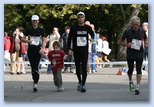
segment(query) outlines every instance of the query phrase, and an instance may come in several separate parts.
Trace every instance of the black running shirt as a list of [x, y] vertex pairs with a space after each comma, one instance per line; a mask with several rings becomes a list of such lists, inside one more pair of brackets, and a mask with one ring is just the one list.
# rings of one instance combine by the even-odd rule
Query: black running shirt
[[[137, 46], [135, 48], [131, 47], [127, 47], [127, 58], [132, 59], [138, 59], [143, 58], [144, 48], [143, 44], [144, 40], [146, 40], [147, 39], [145, 31], [143, 29], [139, 29], [136, 33], [132, 28], [125, 30], [122, 37], [120, 38], [124, 41], [126, 38], [127, 42], [127, 43], [135, 41], [134, 42], [134, 44]], [[139, 43], [140, 41], [141, 43], [142, 44]], [[137, 48], [138, 46], [138, 50]]]
[[41, 37], [44, 37], [44, 30], [42, 28], [38, 27], [35, 29], [32, 27], [29, 29], [28, 28], [26, 32], [25, 33], [26, 37], [27, 35], [29, 40], [33, 40], [34, 42], [28, 45], [35, 46], [40, 46], [41, 44], [41, 39], [42, 41]]
[[92, 39], [94, 39], [94, 32], [93, 32], [91, 27], [87, 25], [82, 26], [76, 25], [72, 27], [71, 26], [70, 32], [68, 38], [68, 50], [72, 49], [71, 48], [71, 40], [73, 40], [73, 49], [71, 50], [76, 51], [88, 51], [88, 45], [89, 33]]

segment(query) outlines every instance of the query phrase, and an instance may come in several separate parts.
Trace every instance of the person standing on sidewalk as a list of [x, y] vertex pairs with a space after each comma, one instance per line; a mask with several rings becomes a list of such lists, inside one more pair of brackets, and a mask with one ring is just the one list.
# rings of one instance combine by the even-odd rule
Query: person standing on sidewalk
[[53, 73], [54, 81], [55, 86], [57, 86], [57, 91], [63, 91], [64, 90], [62, 82], [62, 76], [61, 75], [62, 71], [61, 73], [63, 66], [64, 68], [64, 63], [63, 59], [65, 55], [65, 53], [64, 52], [60, 50], [60, 45], [59, 41], [54, 41], [53, 44], [53, 50], [49, 51], [48, 56], [49, 61], [51, 62], [51, 68], [53, 72], [51, 73]]
[[[128, 29], [124, 31], [124, 32], [120, 40], [120, 44], [123, 46], [127, 47], [127, 58], [128, 70], [129, 86], [130, 91], [134, 91], [134, 85], [132, 80], [132, 76], [134, 68], [134, 61], [136, 61], [136, 72], [137, 70], [136, 78], [137, 84], [135, 90], [135, 95], [139, 95], [140, 91], [139, 91], [142, 75], [141, 69], [143, 61], [144, 49], [146, 46], [147, 48], [147, 39], [146, 34], [144, 30], [139, 28], [140, 26], [140, 18], [136, 16], [133, 16], [130, 21], [131, 26], [132, 27]], [[126, 42], [125, 43], [125, 38], [128, 41]]]
[[[68, 36], [70, 31], [70, 27], [68, 26], [66, 26], [65, 29], [65, 31], [62, 35], [61, 39], [63, 42], [62, 46], [64, 46], [62, 48], [65, 54], [66, 54], [65, 57], [64, 61], [67, 62], [72, 62], [72, 55], [68, 54], [68, 46], [67, 48], [68, 42]], [[64, 69], [63, 73], [64, 73], [68, 72], [68, 68], [70, 68], [70, 73], [73, 73], [72, 68], [73, 68], [71, 64], [65, 64], [64, 67], [65, 65]]]
[[[52, 50], [53, 50], [53, 42], [55, 41], [59, 41], [60, 37], [59, 31], [58, 27], [54, 27], [51, 34], [50, 33], [49, 38], [46, 39], [47, 44], [48, 42], [49, 47], [48, 48], [48, 52]], [[51, 71], [51, 67], [49, 63], [47, 69], [47, 74], [51, 74], [52, 70]]]
[[[27, 54], [28, 54], [29, 61], [31, 66], [31, 72], [33, 80], [33, 92], [37, 92], [38, 91], [37, 86], [39, 79], [40, 75], [39, 74], [39, 65], [41, 57], [41, 54], [44, 54], [44, 51], [43, 51], [45, 47], [45, 38], [44, 31], [43, 29], [39, 27], [39, 16], [37, 15], [32, 15], [31, 19], [32, 21], [32, 27], [28, 29], [27, 30], [25, 33], [24, 37], [22, 39], [23, 42], [25, 42], [29, 43], [28, 50]], [[28, 39], [27, 41], [27, 37], [28, 35]]]
[[[147, 38], [148, 40], [148, 24], [149, 23], [145, 22], [142, 24], [142, 28], [145, 30]], [[145, 47], [144, 58], [145, 61], [149, 60], [148, 59], [148, 47]], [[146, 66], [147, 65], [143, 65], [143, 70], [145, 70]], [[148, 42], [147, 41], [147, 43], [148, 43]]]
[[[92, 39], [94, 39], [94, 32], [93, 32], [91, 27], [87, 25], [85, 25], [85, 14], [83, 12], [79, 12], [77, 15], [78, 24], [73, 26], [70, 31], [68, 38], [68, 52], [71, 56], [73, 50], [76, 69], [76, 72], [78, 80], [78, 85], [77, 90], [82, 92], [86, 92], [85, 84], [87, 76], [87, 69], [88, 53], [88, 42], [89, 38], [88, 34], [90, 34]], [[80, 64], [82, 64], [82, 76], [81, 78]], [[71, 40], [73, 40], [73, 49], [71, 49]]]

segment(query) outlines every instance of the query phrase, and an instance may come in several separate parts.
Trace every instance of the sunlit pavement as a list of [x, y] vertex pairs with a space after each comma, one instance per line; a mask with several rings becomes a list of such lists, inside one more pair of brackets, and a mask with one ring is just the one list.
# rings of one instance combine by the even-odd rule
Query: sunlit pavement
[[[40, 80], [38, 86], [38, 91], [37, 93], [33, 93], [32, 88], [33, 84], [32, 83], [32, 79], [29, 66], [27, 66], [26, 69], [26, 74], [19, 75], [13, 74], [15, 75], [11, 75], [9, 72], [9, 67], [6, 67], [6, 69], [4, 72], [4, 101], [9, 102], [19, 102], [23, 101], [42, 102], [55, 102], [53, 103], [60, 102], [75, 103], [79, 102], [88, 103], [93, 103], [98, 102], [102, 103], [107, 103], [119, 101], [125, 102], [128, 101], [141, 101], [148, 102], [150, 99], [149, 88], [148, 75], [144, 75], [142, 76], [142, 80], [140, 88], [140, 95], [134, 95], [134, 92], [130, 92], [128, 86], [128, 79], [127, 75], [116, 75], [116, 74], [121, 67], [112, 67], [98, 68], [96, 73], [94, 73], [88, 74], [87, 78], [86, 87], [87, 92], [86, 93], [82, 93], [78, 91], [77, 90], [77, 78], [75, 74], [76, 73], [62, 73], [63, 81], [63, 85], [65, 89], [63, 92], [57, 92], [55, 85], [54, 87], [53, 79], [53, 75], [51, 74], [47, 74], [46, 70], [47, 68], [46, 67], [42, 67], [40, 71]], [[136, 77], [135, 73], [133, 77], [134, 83], [135, 85], [136, 83]]]

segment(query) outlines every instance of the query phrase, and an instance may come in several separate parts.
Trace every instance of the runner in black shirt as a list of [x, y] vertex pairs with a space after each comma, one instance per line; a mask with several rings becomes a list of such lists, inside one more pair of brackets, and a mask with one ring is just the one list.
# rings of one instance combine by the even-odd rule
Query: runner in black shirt
[[[42, 53], [43, 55], [43, 50], [45, 46], [44, 40], [45, 40], [44, 32], [42, 28], [39, 27], [39, 17], [37, 15], [33, 15], [31, 19], [32, 20], [32, 24], [33, 26], [25, 32], [25, 35], [22, 40], [25, 42], [28, 42], [29, 44], [28, 48], [28, 52], [27, 52], [31, 67], [31, 71], [33, 80], [34, 82], [33, 87], [33, 91], [36, 92], [38, 91], [37, 86], [39, 79], [39, 68], [38, 70], [39, 66], [38, 68], [40, 62], [41, 56]], [[28, 40], [26, 39], [27, 37], [28, 35]]]
[[[137, 83], [135, 91], [136, 96], [137, 95], [141, 92], [139, 90], [142, 74], [141, 69], [143, 61], [143, 58], [144, 48], [147, 47], [147, 40], [146, 35], [144, 30], [139, 28], [140, 24], [140, 18], [136, 16], [134, 16], [133, 18], [132, 16], [131, 23], [131, 28], [124, 31], [123, 36], [121, 38], [121, 42], [120, 40], [121, 45], [126, 46], [127, 48], [127, 61], [129, 70], [128, 71], [129, 85], [130, 91], [133, 91], [134, 90], [134, 86], [132, 80], [132, 76], [134, 68], [134, 61], [136, 61], [136, 69], [137, 73], [136, 77]], [[128, 41], [126, 42], [125, 43], [125, 38]]]
[[[72, 54], [72, 50], [73, 50], [75, 62], [76, 68], [76, 72], [78, 80], [79, 81], [78, 84], [77, 90], [82, 92], [86, 92], [85, 85], [86, 80], [87, 76], [87, 68], [88, 52], [88, 34], [90, 34], [92, 38], [94, 38], [94, 34], [90, 26], [84, 24], [85, 18], [85, 14], [82, 12], [80, 12], [77, 14], [78, 24], [72, 27], [69, 34], [68, 39], [68, 48], [69, 52], [67, 53]], [[80, 63], [81, 61], [82, 67], [82, 77], [81, 79]], [[71, 50], [71, 40], [73, 40], [73, 47]]]

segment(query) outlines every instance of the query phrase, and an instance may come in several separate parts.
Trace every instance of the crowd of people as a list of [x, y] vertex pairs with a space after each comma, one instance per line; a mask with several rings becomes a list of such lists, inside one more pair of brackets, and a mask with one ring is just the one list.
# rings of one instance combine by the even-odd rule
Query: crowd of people
[[[61, 73], [66, 73], [68, 72], [73, 73], [73, 69], [76, 69], [76, 73], [78, 80], [77, 90], [82, 92], [86, 92], [85, 84], [86, 84], [87, 73], [93, 73], [98, 72], [96, 68], [101, 67], [105, 67], [105, 65], [97, 64], [97, 63], [105, 61], [106, 63], [111, 61], [106, 57], [110, 54], [111, 50], [109, 47], [109, 44], [105, 36], [100, 37], [100, 35], [95, 32], [95, 26], [88, 21], [85, 21], [85, 15], [83, 12], [79, 12], [77, 15], [78, 24], [73, 26], [74, 27], [67, 26], [64, 28], [65, 32], [61, 35], [60, 35], [58, 27], [54, 27], [52, 30], [52, 33], [46, 36], [43, 28], [39, 27], [39, 15], [32, 15], [31, 19], [32, 21], [32, 27], [29, 28], [24, 32], [22, 27], [17, 27], [12, 35], [8, 35], [8, 32], [4, 32], [4, 61], [11, 61], [10, 68], [10, 75], [16, 74], [18, 75], [26, 73], [24, 64], [24, 60], [27, 59], [30, 63], [33, 82], [33, 91], [36, 92], [38, 91], [37, 85], [39, 81], [40, 74], [39, 73], [40, 60], [43, 58], [51, 62], [52, 63], [47, 65], [47, 74], [53, 73], [55, 86], [57, 86], [57, 90], [60, 91], [64, 90], [62, 83], [62, 78]], [[144, 26], [148, 26], [148, 23], [143, 23], [143, 29], [139, 29], [140, 22], [136, 18], [132, 19], [132, 27], [129, 31], [125, 31], [120, 41], [121, 45], [127, 46], [127, 60], [129, 69], [128, 74], [130, 82], [129, 84], [131, 90], [133, 89], [132, 74], [134, 66], [132, 62], [136, 61], [137, 65], [137, 87], [136, 94], [139, 94], [139, 86], [141, 78], [141, 68], [143, 60], [142, 54], [144, 50], [139, 48], [143, 45], [132, 47], [132, 38], [141, 40], [143, 39], [147, 40], [148, 35], [148, 28]], [[141, 37], [137, 37], [135, 32], [139, 32], [144, 33], [146, 30], [146, 34]], [[147, 41], [145, 41], [144, 45], [146, 50], [145, 53], [146, 58], [148, 54], [147, 47]], [[75, 62], [75, 65], [69, 63], [71, 62]], [[133, 37], [128, 36], [134, 33]], [[124, 42], [125, 39], [127, 39], [127, 43]], [[134, 56], [133, 52], [138, 54]], [[27, 49], [25, 45], [29, 45]], [[16, 61], [21, 62], [16, 64]], [[65, 61], [68, 64], [64, 64]], [[135, 23], [136, 19], [138, 21]], [[64, 69], [62, 72], [62, 67]], [[139, 34], [141, 33], [136, 33]]]
[[[17, 27], [19, 28], [16, 28], [12, 35], [8, 35], [8, 32], [4, 32], [4, 57], [5, 61], [11, 61], [10, 74], [16, 74], [18, 75], [26, 73], [25, 66], [24, 62], [20, 64], [16, 64], [15, 61], [29, 61], [27, 50], [27, 47], [29, 43], [23, 42], [22, 39], [26, 32], [28, 31], [24, 32], [22, 27]], [[92, 73], [97, 72], [96, 68], [104, 67], [105, 65], [101, 66], [103, 65], [94, 64], [96, 63], [103, 62], [103, 59], [105, 62], [109, 62], [108, 58], [107, 60], [107, 55], [109, 55], [109, 54], [111, 50], [108, 43], [106, 37], [102, 36], [104, 37], [100, 38], [99, 35], [100, 34], [96, 34], [94, 24], [90, 24], [90, 22], [86, 20], [85, 24], [91, 27], [94, 33], [94, 39], [95, 40], [91, 41], [90, 37], [88, 41], [89, 46], [88, 55], [87, 71], [88, 73]], [[64, 58], [64, 62], [74, 62], [74, 56], [69, 54], [68, 53], [68, 36], [70, 32], [71, 27], [69, 26], [67, 26], [64, 28], [65, 32], [61, 35], [60, 35], [58, 27], [54, 27], [51, 34], [47, 35], [46, 40], [44, 51], [44, 53], [41, 57], [41, 61], [47, 61], [48, 63], [48, 59], [47, 55], [52, 49], [53, 51], [53, 45], [52, 47], [54, 41], [59, 41], [60, 43], [60, 49], [64, 51], [65, 55], [66, 54]], [[68, 73], [66, 72], [74, 73], [73, 70], [76, 67], [72, 64], [65, 64], [63, 73]], [[50, 74], [52, 71], [50, 64], [44, 64], [47, 65], [47, 74]], [[27, 36], [26, 39], [31, 40], [29, 39], [34, 39], [33, 37]], [[105, 52], [109, 50], [110, 50], [106, 55]], [[41, 69], [41, 64], [39, 64], [39, 68]]]

